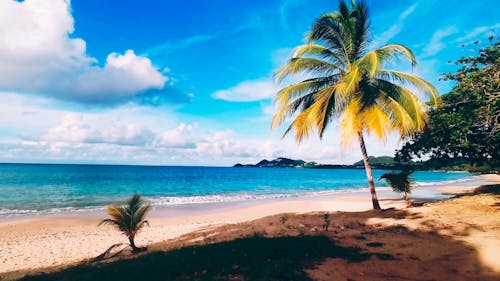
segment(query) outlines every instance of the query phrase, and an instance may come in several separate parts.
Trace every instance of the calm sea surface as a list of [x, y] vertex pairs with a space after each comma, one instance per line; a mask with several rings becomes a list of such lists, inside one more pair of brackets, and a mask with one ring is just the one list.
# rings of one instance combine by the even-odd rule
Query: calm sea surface
[[[54, 165], [32, 164], [0, 164], [0, 217], [36, 214], [46, 214], [103, 208], [102, 206], [119, 201], [137, 192], [146, 197], [155, 205], [170, 205], [194, 203], [238, 201], [265, 198], [278, 198], [340, 190], [365, 188], [367, 184], [364, 170], [321, 170], [317, 169], [261, 168], [200, 167], [143, 166], [95, 165]], [[463, 180], [471, 174], [464, 173], [425, 172], [416, 172], [413, 177], [419, 185], [434, 182], [450, 182]], [[384, 171], [374, 169], [374, 176], [376, 180]], [[377, 186], [386, 186], [381, 182], [377, 182]]]

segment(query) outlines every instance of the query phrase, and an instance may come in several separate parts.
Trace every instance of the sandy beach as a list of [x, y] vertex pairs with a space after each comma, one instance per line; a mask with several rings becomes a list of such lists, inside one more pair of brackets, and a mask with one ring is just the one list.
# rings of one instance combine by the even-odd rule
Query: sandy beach
[[[82, 214], [36, 218], [25, 218], [0, 222], [0, 276], [7, 280], [21, 277], [26, 273], [32, 273], [44, 268], [65, 266], [96, 257], [103, 252], [111, 245], [126, 240], [117, 230], [110, 226], [97, 226], [101, 218], [105, 218], [104, 212], [89, 214]], [[249, 206], [234, 206], [221, 211], [208, 212], [204, 215], [202, 211], [188, 215], [168, 215], [168, 210], [157, 209], [150, 215], [150, 227], [145, 228], [137, 237], [136, 242], [139, 246], [154, 245], [196, 231], [254, 220], [283, 213], [303, 214], [312, 212], [339, 211], [360, 213], [371, 209], [371, 202], [364, 192], [359, 193], [345, 193], [334, 196], [328, 195], [311, 198], [299, 198], [266, 202], [256, 202]], [[482, 261], [494, 272], [500, 273], [499, 255], [500, 251], [500, 234], [497, 229], [495, 233], [488, 234], [472, 229], [468, 235], [459, 238], [477, 249]], [[463, 217], [453, 209], [438, 208], [440, 202], [433, 205], [408, 209], [424, 215], [429, 213], [444, 221], [454, 219], [458, 228]], [[383, 208], [404, 209], [405, 203], [396, 195], [386, 190], [380, 193], [380, 200]], [[469, 192], [475, 187], [467, 186], [449, 186], [434, 188], [442, 193], [453, 194]], [[477, 218], [467, 217], [477, 224], [499, 223], [499, 211], [489, 217]], [[500, 183], [500, 175], [484, 175], [478, 177], [484, 185]], [[400, 219], [396, 222], [416, 230], [424, 227], [418, 220]], [[377, 219], [367, 219], [368, 224], [379, 225], [388, 225], [396, 223], [393, 218], [379, 218]], [[452, 228], [438, 230], [453, 236]], [[349, 213], [343, 213], [344, 220], [349, 220]], [[462, 216], [475, 215], [466, 210]], [[488, 202], [494, 205], [499, 202]], [[495, 200], [490, 198], [485, 200]]]

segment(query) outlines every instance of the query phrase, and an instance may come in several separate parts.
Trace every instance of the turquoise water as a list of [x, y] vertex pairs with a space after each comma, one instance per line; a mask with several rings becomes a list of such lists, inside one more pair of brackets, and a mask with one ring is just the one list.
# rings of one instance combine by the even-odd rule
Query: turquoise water
[[[135, 192], [147, 197], [153, 205], [171, 205], [193, 203], [237, 201], [265, 198], [291, 197], [306, 193], [311, 194], [330, 191], [365, 188], [367, 185], [365, 171], [345, 169], [338, 170], [259, 168], [203, 167], [141, 166], [97, 165], [54, 165], [32, 164], [0, 164], [0, 217], [21, 215], [57, 213], [101, 208], [106, 205], [122, 200]], [[414, 178], [420, 185], [431, 182], [456, 181], [466, 178], [469, 173], [421, 172], [415, 172]], [[374, 169], [374, 177], [378, 178], [384, 171]], [[383, 182], [378, 182], [377, 186], [385, 186]]]

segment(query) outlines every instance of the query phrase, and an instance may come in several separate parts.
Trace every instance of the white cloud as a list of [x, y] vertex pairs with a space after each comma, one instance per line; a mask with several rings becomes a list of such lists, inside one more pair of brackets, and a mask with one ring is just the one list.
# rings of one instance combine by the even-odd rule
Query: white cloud
[[157, 143], [157, 145], [161, 147], [180, 148], [194, 148], [196, 147], [194, 134], [193, 130], [197, 128], [198, 124], [193, 125], [189, 124], [182, 123], [174, 129], [163, 132]]
[[295, 48], [290, 47], [288, 48], [281, 48], [276, 50], [272, 52], [271, 56], [271, 60], [273, 64], [273, 68], [277, 68], [283, 66], [293, 54]]
[[471, 31], [466, 33], [465, 35], [461, 37], [456, 40], [458, 42], [465, 42], [471, 40], [476, 40], [480, 39], [487, 38], [490, 36], [498, 36], [500, 33], [500, 23], [496, 23], [496, 24], [489, 26], [480, 26], [475, 28]]
[[423, 58], [425, 58], [433, 56], [437, 54], [446, 46], [444, 40], [445, 39], [450, 36], [459, 33], [459, 31], [456, 26], [451, 26], [444, 29], [440, 29], [435, 32], [432, 37], [428, 44], [424, 47], [423, 52], [421, 56]]
[[122, 55], [115, 53], [109, 55], [104, 66], [98, 66], [96, 59], [86, 54], [86, 44], [83, 39], [69, 37], [74, 31], [74, 20], [71, 14], [69, 1], [61, 0], [26, 0], [21, 2], [9, 0], [0, 1], [0, 91], [20, 91], [41, 94], [61, 99], [89, 103], [115, 103], [132, 98], [139, 92], [151, 89], [161, 89], [168, 79], [154, 66], [148, 58], [135, 55], [133, 51], [129, 50]]
[[192, 46], [198, 44], [210, 41], [220, 36], [223, 33], [219, 31], [220, 32], [213, 33], [209, 35], [204, 34], [191, 36], [182, 40], [165, 42], [165, 43], [157, 45], [153, 47], [146, 51], [146, 53], [151, 55], [166, 54], [171, 53], [174, 51], [184, 49]]
[[386, 44], [393, 38], [403, 30], [404, 26], [404, 22], [415, 10], [417, 6], [417, 4], [413, 4], [404, 11], [401, 14], [398, 18], [398, 20], [395, 24], [391, 25], [388, 29], [379, 35], [375, 36], [373, 42], [372, 40], [371, 46], [372, 48], [376, 48]]
[[400, 16], [399, 19], [403, 20], [407, 18], [409, 16], [415, 11], [417, 4], [413, 4], [404, 11], [403, 12]]
[[41, 138], [42, 141], [54, 143], [105, 143], [121, 145], [144, 146], [150, 144], [154, 138], [153, 132], [149, 129], [143, 126], [136, 124], [107, 124], [101, 120], [85, 120], [82, 115], [74, 114], [66, 114], [63, 118], [60, 124], [49, 129]]
[[304, 2], [297, 0], [286, 0], [284, 1], [283, 1], [279, 9], [279, 12], [282, 26], [286, 28], [288, 27], [288, 19], [287, 14], [289, 9], [294, 8], [295, 8]]
[[242, 82], [235, 86], [228, 89], [218, 91], [212, 94], [212, 98], [235, 102], [246, 102], [257, 101], [261, 100], [270, 99], [276, 94], [277, 88], [273, 82], [263, 79], [258, 80], [248, 81]]
[[162, 131], [179, 123], [172, 112], [166, 108], [153, 108], [130, 103], [125, 104], [115, 108], [102, 111], [83, 113], [76, 113], [68, 109], [63, 109], [58, 103], [44, 97], [28, 96], [17, 93], [7, 92], [0, 92], [0, 110], [1, 114], [0, 123], [0, 130], [2, 139], [8, 138], [10, 139], [21, 136], [26, 139], [35, 139], [40, 135], [46, 133], [49, 128], [56, 127], [67, 114], [76, 114], [82, 117], [87, 122], [94, 122], [97, 124], [145, 124], [154, 131]]
[[224, 157], [228, 158], [235, 157], [246, 158], [261, 155], [261, 152], [258, 146], [252, 145], [248, 145], [248, 143], [235, 139], [236, 135], [232, 130], [226, 130], [224, 131], [218, 131], [210, 135], [204, 137], [197, 145], [195, 150], [197, 154], [203, 155], [206, 157], [217, 158]]
[[[47, 101], [40, 97], [30, 98], [20, 95], [3, 93], [0, 97], [0, 111], [2, 115], [0, 122], [0, 131], [2, 135], [0, 142], [0, 162], [64, 162], [154, 164], [187, 165], [231, 165], [237, 163], [255, 163], [264, 158], [286, 157], [324, 163], [352, 163], [361, 159], [357, 143], [343, 151], [340, 144], [338, 131], [333, 123], [321, 142], [317, 136], [312, 136], [298, 145], [291, 135], [281, 140], [282, 128], [272, 133], [259, 134], [254, 131], [244, 134], [221, 124], [214, 124], [202, 119], [191, 123], [177, 120], [173, 114], [160, 109], [152, 108], [135, 105], [123, 105], [117, 108], [100, 112], [77, 113], [65, 110], [47, 108]], [[397, 136], [391, 136], [385, 145], [373, 137], [367, 137], [366, 142], [369, 155], [392, 155], [397, 144]], [[263, 125], [262, 121], [254, 121], [259, 126], [268, 126], [268, 121]]]
[[277, 112], [278, 110], [275, 104], [274, 103], [270, 103], [270, 104], [261, 105], [262, 107], [262, 112], [263, 112], [265, 117], [267, 117], [274, 116]]
[[77, 88], [84, 99], [102, 99], [102, 94], [105, 93], [107, 99], [118, 99], [132, 96], [139, 92], [152, 88], [162, 88], [168, 78], [163, 76], [152, 64], [148, 58], [137, 56], [132, 50], [128, 50], [125, 54], [121, 55], [114, 53], [108, 55], [106, 62], [103, 68], [95, 67], [78, 77]]

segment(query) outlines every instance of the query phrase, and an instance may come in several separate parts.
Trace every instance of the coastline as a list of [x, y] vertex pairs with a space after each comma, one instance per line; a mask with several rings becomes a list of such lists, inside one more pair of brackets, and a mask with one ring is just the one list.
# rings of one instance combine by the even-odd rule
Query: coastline
[[[103, 252], [112, 244], [127, 241], [119, 232], [110, 226], [96, 226], [105, 215], [104, 211], [99, 212], [56, 215], [16, 219], [0, 222], [0, 246], [2, 253], [0, 260], [0, 276], [8, 272], [19, 271], [30, 271], [46, 267], [67, 265], [97, 256]], [[222, 204], [218, 203], [213, 206], [188, 206], [189, 211], [179, 210], [174, 207], [155, 208], [149, 219], [151, 226], [144, 229], [137, 237], [137, 243], [141, 246], [160, 242], [204, 228], [244, 222], [282, 213], [300, 213], [332, 211], [355, 212], [370, 210], [372, 206], [367, 190], [332, 194], [324, 194], [307, 197], [285, 198], [250, 202]], [[412, 198], [419, 200], [429, 200], [447, 198], [458, 192], [469, 192], [479, 185], [496, 184], [500, 183], [500, 175], [474, 176], [477, 181], [472, 183], [441, 186], [425, 186], [416, 189]], [[382, 208], [404, 208], [405, 204], [398, 195], [387, 189], [380, 188], [378, 192]], [[439, 198], [435, 195], [446, 193]]]
[[[306, 190], [302, 191], [264, 194], [255, 194], [243, 192], [239, 193], [219, 194], [192, 196], [187, 196], [164, 197], [160, 196], [146, 197], [149, 202], [153, 207], [153, 211], [149, 216], [171, 216], [188, 215], [219, 212], [220, 211], [236, 209], [267, 203], [279, 201], [289, 201], [319, 199], [327, 197], [350, 196], [358, 196], [362, 197], [369, 196], [367, 189], [364, 187], [352, 187], [348, 188], [337, 188], [326, 190], [310, 191]], [[56, 207], [39, 210], [24, 209], [16, 210], [0, 209], [0, 222], [15, 221], [30, 219], [57, 218], [61, 217], [68, 218], [101, 218], [105, 212], [105, 205], [97, 206], [91, 206], [85, 207]], [[458, 185], [466, 189], [470, 186], [474, 187], [480, 185], [483, 180], [480, 176], [469, 174], [467, 177], [456, 180], [450, 180], [423, 182], [415, 182], [416, 188], [412, 197], [427, 199], [444, 199], [454, 194], [443, 194], [434, 187], [438, 186], [444, 189]], [[398, 198], [385, 183], [377, 183], [377, 193], [384, 197], [393, 197]], [[443, 171], [433, 171], [439, 173]]]

